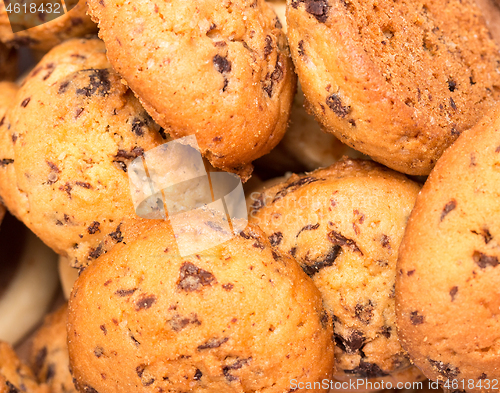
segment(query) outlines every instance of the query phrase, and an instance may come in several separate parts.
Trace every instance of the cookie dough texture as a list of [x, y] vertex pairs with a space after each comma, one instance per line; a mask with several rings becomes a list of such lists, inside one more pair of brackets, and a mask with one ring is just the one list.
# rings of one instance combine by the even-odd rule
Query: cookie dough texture
[[[37, 13], [30, 15], [27, 19], [28, 25], [24, 25], [20, 18], [16, 18], [16, 29], [23, 29], [33, 25], [35, 26], [28, 29], [13, 33], [4, 1], [0, 1], [0, 41], [11, 46], [23, 46], [27, 45], [37, 50], [47, 51], [64, 41], [71, 38], [80, 37], [97, 32], [97, 27], [86, 14], [87, 8], [85, 0], [81, 0], [67, 13], [63, 14], [59, 17], [42, 24], [37, 24], [43, 22], [44, 14]], [[39, 7], [44, 3], [46, 8], [49, 2], [44, 2], [39, 0], [33, 0], [26, 4], [34, 3]], [[33, 22], [32, 18], [39, 18]]]
[[463, 134], [452, 147], [442, 157], [423, 188], [410, 219], [400, 252], [396, 286], [398, 326], [402, 345], [409, 353], [413, 361], [430, 379], [444, 381], [448, 379], [465, 380], [469, 392], [467, 380], [473, 380], [476, 387], [482, 381], [483, 392], [493, 389], [493, 382], [487, 387], [487, 380], [500, 379], [499, 362], [500, 323], [498, 319], [500, 304], [500, 211], [498, 201], [498, 191], [500, 187], [500, 107], [481, 121], [476, 127]]
[[50, 51], [34, 69], [18, 92], [0, 128], [0, 135], [5, 144], [0, 149], [0, 194], [9, 210], [19, 218], [38, 236], [57, 253], [68, 257], [72, 266], [85, 266], [115, 244], [124, 241], [127, 220], [138, 220], [131, 200], [127, 164], [145, 152], [165, 142], [156, 125], [128, 88], [122, 84], [118, 75], [114, 73], [106, 59], [104, 44], [98, 39], [74, 39], [66, 42]]
[[264, 0], [206, 0], [195, 2], [177, 0], [166, 2], [144, 1], [90, 0], [89, 12], [99, 24], [101, 37], [105, 42], [110, 62], [139, 98], [152, 117], [175, 138], [194, 134], [203, 153], [215, 167], [240, 174], [245, 179], [251, 174], [251, 162], [274, 148], [284, 135], [295, 90], [295, 77], [286, 39], [276, 15]]
[[33, 340], [30, 358], [30, 364], [33, 371], [39, 382], [45, 383], [49, 386], [51, 393], [77, 393], [73, 383], [69, 368], [69, 356], [68, 352], [66, 327], [68, 308], [66, 303], [55, 312], [47, 316], [42, 326], [36, 333]]
[[17, 392], [36, 393], [50, 393], [48, 386], [38, 384], [32, 372], [28, 366], [21, 362], [10, 345], [4, 342], [0, 342], [0, 393], [13, 393]]
[[461, 133], [475, 125], [500, 96], [499, 48], [490, 37], [482, 16], [473, 0], [395, 2], [388, 0], [381, 1], [349, 0], [289, 0], [287, 4], [288, 37], [296, 69], [311, 111], [327, 130], [355, 149], [392, 168], [411, 175], [427, 175], [445, 149], [452, 144]]
[[325, 306], [334, 317], [336, 372], [333, 377], [341, 381], [353, 378], [377, 378], [389, 381], [423, 378], [417, 370], [408, 371], [412, 365], [399, 343], [396, 328], [394, 289], [398, 249], [409, 216], [419, 189], [418, 185], [404, 176], [371, 161], [351, 160], [345, 159], [325, 169], [318, 170], [303, 176], [292, 175], [286, 182], [275, 186], [254, 197], [250, 212], [251, 222], [259, 225], [268, 237], [272, 245], [282, 252], [294, 256], [321, 292]]
[[1, 43], [0, 44], [0, 81], [9, 80], [13, 80], [17, 77], [18, 71], [18, 60], [16, 50]]
[[[68, 323], [68, 332], [70, 360], [77, 387], [83, 392], [214, 392], [285, 392], [290, 390], [290, 381], [305, 382], [320, 381], [331, 376], [333, 363], [332, 321], [323, 308], [319, 292], [293, 259], [274, 252], [261, 230], [251, 225], [230, 241], [195, 255], [181, 258], [176, 252], [174, 238], [167, 222], [158, 221], [140, 225], [137, 239], [117, 246], [83, 271], [76, 283], [70, 299]], [[315, 389], [303, 391], [318, 392], [326, 390]], [[201, 221], [199, 225], [214, 225]]]

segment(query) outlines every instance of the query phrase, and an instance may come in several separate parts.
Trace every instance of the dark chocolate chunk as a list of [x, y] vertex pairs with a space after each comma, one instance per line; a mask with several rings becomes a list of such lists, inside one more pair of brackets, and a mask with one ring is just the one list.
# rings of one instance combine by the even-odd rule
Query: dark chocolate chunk
[[314, 225], [311, 224], [307, 225], [300, 229], [296, 236], [297, 237], [299, 236], [301, 232], [306, 231], [315, 230], [319, 228], [320, 224], [318, 223]]
[[253, 359], [251, 357], [247, 359], [238, 359], [237, 361], [230, 365], [223, 367], [223, 373], [226, 379], [230, 382], [235, 381], [240, 379], [236, 377], [231, 374], [231, 371], [240, 369]]
[[443, 209], [442, 213], [441, 214], [440, 221], [444, 221], [443, 220], [446, 216], [448, 214], [456, 208], [457, 204], [456, 200], [454, 199], [453, 199], [447, 203]]
[[31, 99], [31, 97], [27, 97], [29, 98], [24, 99], [21, 104], [21, 107], [25, 108], [29, 103]]
[[109, 79], [109, 69], [91, 69], [79, 71], [82, 73], [88, 73], [90, 81], [88, 85], [82, 88], [76, 89], [76, 94], [85, 96], [90, 97], [93, 95], [98, 94], [101, 96], [109, 95], [111, 88], [111, 82]]
[[371, 300], [369, 300], [367, 304], [362, 304], [358, 303], [355, 307], [355, 316], [361, 321], [366, 324], [370, 323], [373, 316], [374, 305], [373, 304]]
[[100, 223], [96, 221], [94, 221], [87, 229], [88, 233], [90, 234], [94, 234], [101, 231], [100, 230], [99, 227], [100, 227]]
[[6, 386], [7, 386], [9, 390], [8, 389], [7, 393], [20, 393], [20, 390], [13, 385], [10, 381], [6, 381]]
[[194, 380], [199, 380], [201, 379], [203, 375], [201, 371], [198, 369], [197, 368], [194, 376]]
[[0, 167], [4, 167], [10, 164], [13, 164], [14, 163], [14, 159], [0, 159]]
[[125, 297], [130, 296], [137, 291], [137, 288], [133, 288], [131, 289], [121, 289], [116, 291], [115, 294], [120, 297]]
[[221, 339], [213, 338], [209, 339], [208, 341], [203, 344], [198, 346], [197, 349], [199, 351], [203, 350], [208, 349], [218, 348], [229, 340], [229, 337], [226, 337]]
[[273, 41], [271, 37], [272, 36], [267, 35], [265, 39], [264, 56], [266, 59], [272, 51], [273, 49], [273, 45], [272, 47]]
[[390, 239], [388, 235], [383, 234], [381, 238], [381, 244], [383, 248], [386, 248], [391, 249], [390, 243]]
[[410, 313], [410, 320], [413, 325], [419, 325], [424, 323], [424, 316], [418, 314], [418, 311], [414, 311]]
[[269, 240], [272, 246], [278, 246], [281, 242], [283, 238], [283, 236], [282, 232], [276, 232], [269, 236]]
[[361, 331], [353, 330], [348, 337], [344, 337], [338, 334], [334, 334], [335, 340], [336, 345], [343, 351], [349, 354], [353, 354], [357, 352], [362, 348], [365, 342], [365, 337]]
[[326, 0], [305, 0], [306, 6], [306, 11], [314, 16], [319, 22], [324, 23], [328, 18], [328, 12], [330, 8]]
[[308, 177], [304, 177], [297, 180], [289, 184], [288, 184], [277, 193], [276, 194], [273, 200], [273, 203], [287, 195], [290, 192], [292, 192], [303, 186], [310, 184], [314, 182], [326, 180], [324, 179], [316, 178], [309, 176]]
[[456, 88], [457, 84], [456, 82], [450, 79], [449, 81], [448, 79], [448, 87], [450, 92], [454, 92]]
[[304, 41], [302, 40], [300, 40], [298, 44], [298, 53], [300, 57], [301, 55], [301, 57], [305, 55], [304, 45]]
[[473, 255], [473, 259], [476, 264], [482, 269], [484, 269], [488, 267], [488, 266], [495, 267], [499, 265], [500, 263], [497, 256], [490, 256], [485, 254], [478, 251], [474, 251]]
[[453, 302], [458, 291], [458, 287], [456, 286], [455, 286], [451, 288], [450, 292], [449, 292], [451, 297], [451, 301]]
[[380, 330], [380, 334], [386, 338], [389, 339], [391, 335], [391, 330], [392, 330], [390, 326], [385, 326]]
[[338, 116], [341, 118], [345, 118], [351, 111], [351, 107], [349, 106], [344, 106], [340, 98], [337, 94], [333, 94], [328, 97], [327, 96], [326, 102], [327, 106]]
[[460, 372], [459, 368], [454, 366], [453, 365], [448, 363], [444, 363], [441, 361], [437, 361], [430, 359], [428, 359], [428, 361], [433, 368], [442, 376], [450, 380], [455, 379], [458, 375]]
[[336, 245], [331, 248], [329, 252], [324, 258], [316, 260], [312, 265], [308, 265], [302, 264], [302, 268], [308, 276], [312, 277], [322, 269], [326, 267], [332, 266], [340, 253], [342, 249], [339, 245]]
[[180, 331], [190, 324], [197, 325], [201, 325], [201, 321], [198, 319], [197, 314], [193, 314], [189, 317], [183, 317], [179, 314], [175, 314], [172, 318], [172, 319], [167, 321], [173, 331], [178, 332]]
[[44, 347], [38, 351], [35, 357], [33, 368], [33, 370], [37, 376], [42, 369], [44, 364], [47, 357], [48, 352], [46, 347]]
[[485, 227], [480, 231], [471, 230], [472, 233], [482, 236], [484, 239], [485, 244], [488, 244], [493, 238], [488, 228]]
[[346, 246], [352, 250], [353, 252], [357, 252], [363, 255], [362, 251], [359, 248], [354, 240], [345, 237], [341, 234], [335, 231], [332, 231], [328, 233], [328, 239], [334, 244], [341, 246], [341, 247]]
[[117, 243], [118, 243], [122, 242], [124, 238], [123, 238], [121, 230], [121, 224], [119, 224], [115, 232], [110, 233], [109, 236]]
[[94, 355], [98, 358], [100, 358], [103, 354], [104, 353], [104, 349], [101, 347], [96, 347], [94, 350]]
[[356, 375], [357, 377], [364, 378], [374, 378], [378, 377], [387, 376], [388, 374], [381, 369], [377, 364], [366, 362], [361, 358], [359, 365], [355, 368], [351, 370], [345, 370], [345, 373], [350, 374]]
[[136, 301], [135, 306], [136, 304], [136, 311], [138, 311], [148, 309], [153, 305], [156, 301], [157, 300], [155, 295], [151, 294], [150, 295], [142, 294], [140, 298]]
[[225, 291], [230, 291], [234, 288], [234, 284], [230, 283], [228, 283], [223, 285], [222, 284], [223, 289], [227, 290]]
[[453, 99], [453, 98], [450, 97], [450, 106], [455, 110], [457, 110], [456, 104], [455, 103]]
[[225, 57], [223, 57], [218, 54], [214, 56], [213, 61], [214, 66], [217, 71], [222, 74], [230, 72], [232, 67], [230, 61]]
[[198, 267], [193, 264], [189, 262], [185, 262], [181, 267], [180, 272], [180, 276], [177, 285], [179, 289], [190, 292], [199, 290], [202, 286], [210, 286], [217, 283], [215, 276], [211, 273]]
[[144, 135], [144, 131], [143, 127], [145, 127], [146, 123], [140, 119], [136, 118], [135, 118], [132, 124], [132, 132], [138, 136], [141, 137]]
[[97, 248], [93, 248], [89, 253], [88, 259], [96, 259], [104, 252], [103, 247], [101, 243]]

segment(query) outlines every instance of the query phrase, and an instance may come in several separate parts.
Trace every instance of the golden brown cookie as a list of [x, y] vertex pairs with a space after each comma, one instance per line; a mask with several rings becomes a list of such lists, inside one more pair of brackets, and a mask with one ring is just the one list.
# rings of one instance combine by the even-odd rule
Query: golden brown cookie
[[130, 193], [127, 164], [145, 152], [165, 142], [156, 125], [131, 92], [120, 80], [107, 61], [103, 43], [97, 39], [76, 39], [65, 42], [48, 53], [31, 73], [18, 93], [0, 131], [0, 135], [9, 144], [8, 153], [0, 158], [0, 194], [9, 210], [19, 218], [48, 245], [58, 253], [68, 257], [73, 266], [85, 266], [110, 247], [124, 240], [125, 226], [124, 221], [137, 219]]
[[233, 1], [205, 0], [198, 2], [187, 2], [180, 0], [165, 2], [144, 1], [140, 2], [122, 2], [114, 0], [90, 0], [89, 12], [99, 24], [101, 38], [105, 41], [110, 62], [139, 98], [152, 117], [175, 138], [195, 134], [203, 154], [215, 167], [238, 173], [246, 180], [252, 171], [251, 162], [269, 152], [280, 140], [285, 132], [295, 88], [295, 76], [285, 36], [276, 15], [264, 0], [247, 0]]
[[[135, 390], [145, 392], [290, 392], [292, 382], [317, 382], [330, 377], [333, 365], [332, 321], [323, 308], [319, 292], [293, 259], [274, 252], [261, 230], [251, 225], [228, 242], [191, 256], [181, 258], [177, 253], [173, 233], [166, 221], [152, 221], [137, 227], [138, 238], [116, 246], [83, 271], [76, 283], [69, 302], [68, 330], [70, 361], [77, 387], [83, 392], [130, 392]], [[218, 232], [216, 221], [192, 221], [194, 232], [203, 227]], [[327, 390], [317, 388], [303, 391], [322, 392]]]
[[[19, 32], [13, 33], [4, 1], [0, 1], [0, 41], [12, 46], [22, 46], [27, 45], [38, 50], [46, 51], [66, 40], [71, 38], [80, 37], [97, 32], [97, 27], [86, 14], [87, 8], [84, 0], [78, 0], [76, 5], [68, 12], [53, 20], [43, 23], [43, 19], [47, 17], [47, 13], [39, 13], [33, 14], [25, 13], [26, 19], [16, 17], [14, 28]], [[43, 5], [47, 7], [49, 3], [58, 3], [56, 2], [46, 2], [39, 0], [33, 0], [26, 4], [31, 5], [33, 2], [38, 8]], [[10, 2], [12, 7], [17, 2]], [[17, 30], [28, 28], [30, 29], [19, 31]], [[33, 18], [40, 19], [33, 22]], [[28, 22], [28, 25], [24, 25], [23, 22]]]
[[21, 392], [32, 393], [50, 393], [50, 391], [46, 385], [39, 385], [29, 367], [20, 361], [11, 346], [4, 342], [0, 342], [0, 393], [17, 393]]
[[427, 175], [445, 149], [452, 144], [461, 133], [476, 124], [500, 96], [499, 49], [490, 36], [481, 14], [473, 0], [427, 1], [395, 2], [391, 0], [288, 0], [287, 7], [288, 37], [296, 69], [311, 111], [327, 130], [355, 149], [392, 168], [411, 175]]
[[486, 23], [497, 45], [500, 45], [500, 0], [475, 0], [482, 13], [486, 21]]
[[482, 391], [499, 391], [494, 381], [500, 379], [499, 362], [500, 323], [499, 319], [500, 297], [500, 212], [498, 200], [500, 185], [500, 106], [472, 129], [463, 134], [439, 161], [422, 190], [410, 219], [400, 251], [396, 287], [398, 327], [402, 345], [408, 352], [415, 363], [428, 378], [442, 382], [459, 380], [458, 388], [452, 385], [444, 386], [451, 390]]
[[[359, 378], [393, 381], [404, 375], [412, 365], [399, 343], [396, 328], [394, 289], [398, 249], [409, 216], [420, 187], [402, 175], [371, 161], [352, 160], [344, 159], [329, 167], [301, 176], [293, 175], [285, 182], [252, 196], [254, 200], [250, 210], [251, 222], [260, 226], [277, 249], [294, 257], [320, 290], [326, 308], [334, 317], [336, 368], [335, 378], [342, 381]], [[416, 369], [409, 373], [410, 378], [423, 378]]]
[[69, 356], [68, 352], [66, 327], [68, 308], [66, 303], [55, 312], [46, 317], [43, 325], [36, 333], [33, 339], [30, 360], [30, 364], [39, 382], [45, 383], [49, 386], [51, 393], [76, 393], [69, 367]]
[[5, 45], [0, 42], [0, 81], [7, 80], [13, 80], [17, 77], [18, 73], [18, 59], [16, 50]]

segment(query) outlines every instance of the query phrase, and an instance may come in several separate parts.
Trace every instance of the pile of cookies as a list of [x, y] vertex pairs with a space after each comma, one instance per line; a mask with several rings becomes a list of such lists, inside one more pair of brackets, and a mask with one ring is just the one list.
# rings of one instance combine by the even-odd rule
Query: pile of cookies
[[[145, 1], [81, 0], [65, 15], [27, 30], [21, 22], [13, 33], [7, 12], [10, 1], [0, 1], [0, 201], [8, 211], [0, 237], [11, 252], [0, 268], [0, 314], [10, 316], [0, 324], [0, 393], [28, 392], [287, 392], [370, 391], [395, 388], [416, 391], [414, 383], [430, 378], [449, 391], [499, 392], [500, 366], [500, 82], [500, 6], [493, 0], [402, 1], [384, 0], [260, 0]], [[212, 247], [190, 255], [181, 254], [170, 219], [147, 219], [137, 214], [129, 178], [136, 162], [154, 148], [194, 135], [207, 172], [233, 172], [244, 182], [249, 222], [243, 230], [218, 215], [213, 204], [198, 203], [187, 216], [182, 235], [195, 245], [203, 235]], [[158, 164], [166, 174], [182, 171], [182, 162], [166, 159]], [[26, 242], [7, 236], [15, 225], [29, 228]], [[22, 310], [21, 298], [37, 311], [21, 321], [12, 310]], [[59, 278], [65, 295], [46, 316]], [[191, 201], [202, 200], [195, 186], [185, 197]], [[27, 53], [36, 61], [21, 77], [18, 68], [28, 68]], [[231, 240], [219, 242], [229, 229]], [[166, 192], [157, 197], [162, 209]], [[55, 251], [59, 256], [59, 273], [55, 266]]]

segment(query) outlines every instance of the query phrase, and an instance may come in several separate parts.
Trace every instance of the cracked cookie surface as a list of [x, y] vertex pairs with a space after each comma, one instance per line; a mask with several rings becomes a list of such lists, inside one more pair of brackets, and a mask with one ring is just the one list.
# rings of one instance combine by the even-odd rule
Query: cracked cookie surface
[[295, 76], [286, 40], [279, 21], [269, 5], [262, 0], [249, 0], [231, 1], [207, 0], [192, 2], [177, 0], [167, 2], [150, 0], [141, 2], [106, 0], [90, 0], [89, 5], [90, 14], [99, 24], [101, 37], [105, 42], [110, 62], [139, 98], [152, 117], [175, 138], [194, 134], [203, 153], [213, 166], [240, 174], [244, 179], [250, 176], [253, 160], [269, 152], [279, 141], [285, 132], [295, 88]]

